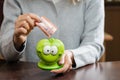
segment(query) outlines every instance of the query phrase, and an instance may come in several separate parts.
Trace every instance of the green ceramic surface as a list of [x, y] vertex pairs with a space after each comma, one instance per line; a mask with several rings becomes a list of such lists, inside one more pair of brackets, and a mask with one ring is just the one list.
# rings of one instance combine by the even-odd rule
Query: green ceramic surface
[[44, 39], [40, 40], [37, 44], [36, 49], [37, 54], [41, 61], [38, 62], [38, 67], [42, 69], [49, 70], [57, 69], [63, 67], [59, 65], [58, 66], [58, 62], [60, 58], [64, 52], [64, 45], [62, 41], [58, 39], [51, 38], [49, 39]]

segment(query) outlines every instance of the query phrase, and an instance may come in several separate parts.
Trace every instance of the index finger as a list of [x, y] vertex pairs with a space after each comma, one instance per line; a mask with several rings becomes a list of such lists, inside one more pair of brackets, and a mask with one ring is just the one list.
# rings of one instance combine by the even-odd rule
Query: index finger
[[51, 70], [51, 72], [56, 73], [65, 73], [69, 68], [69, 64], [65, 63], [63, 67], [59, 69], [55, 70]]
[[35, 14], [31, 13], [28, 13], [28, 17], [29, 16], [37, 22], [40, 22], [40, 17]]

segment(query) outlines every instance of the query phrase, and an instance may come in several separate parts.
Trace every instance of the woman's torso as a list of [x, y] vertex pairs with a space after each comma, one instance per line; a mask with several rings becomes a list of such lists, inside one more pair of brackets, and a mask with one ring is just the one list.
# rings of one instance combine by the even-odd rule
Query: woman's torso
[[[80, 43], [82, 39], [82, 37], [81, 37], [84, 30], [84, 19], [85, 5], [84, 0], [83, 1], [81, 0], [80, 3], [75, 4], [77, 5], [72, 4], [69, 0], [59, 0], [57, 3], [53, 4], [55, 3], [51, 0], [18, 0], [19, 3], [21, 8], [21, 12], [22, 14], [27, 13], [32, 13], [36, 14], [41, 17], [41, 16], [45, 16], [53, 23], [58, 27], [58, 29], [52, 37], [54, 38], [58, 38], [58, 39], [62, 40], [65, 46], [65, 49], [74, 49], [80, 46]], [[37, 43], [40, 39], [47, 38], [43, 32], [37, 27], [35, 27], [33, 31], [29, 34], [27, 40], [27, 44], [24, 56], [25, 56], [28, 61], [38, 61], [39, 59], [36, 54], [35, 48]]]

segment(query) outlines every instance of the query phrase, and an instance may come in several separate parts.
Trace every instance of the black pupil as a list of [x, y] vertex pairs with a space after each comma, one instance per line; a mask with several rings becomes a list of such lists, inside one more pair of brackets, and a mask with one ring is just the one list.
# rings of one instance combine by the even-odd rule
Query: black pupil
[[49, 50], [46, 51], [49, 52]]

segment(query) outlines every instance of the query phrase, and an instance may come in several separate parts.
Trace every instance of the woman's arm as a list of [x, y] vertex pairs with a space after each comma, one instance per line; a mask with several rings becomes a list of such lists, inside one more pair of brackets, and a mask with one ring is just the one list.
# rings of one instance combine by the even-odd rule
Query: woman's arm
[[84, 20], [85, 26], [84, 31], [82, 35], [82, 40], [80, 45], [81, 46], [76, 49], [72, 50], [74, 57], [75, 62], [76, 64], [76, 68], [89, 64], [94, 63], [99, 60], [104, 51], [103, 43], [104, 39], [104, 0], [84, 0], [86, 1], [85, 6], [86, 4], [85, 15], [85, 22]]
[[15, 21], [20, 14], [21, 16], [21, 9], [19, 3], [18, 4], [17, 0], [5, 0], [4, 3], [3, 11], [4, 15], [4, 19], [2, 25], [1, 24], [0, 38], [1, 36], [0, 42], [0, 46], [3, 57], [8, 61], [12, 61], [19, 60], [19, 59], [24, 51], [24, 49], [20, 52], [16, 50], [13, 42], [13, 37], [14, 31]]

